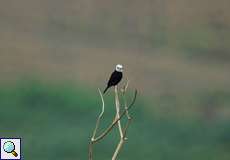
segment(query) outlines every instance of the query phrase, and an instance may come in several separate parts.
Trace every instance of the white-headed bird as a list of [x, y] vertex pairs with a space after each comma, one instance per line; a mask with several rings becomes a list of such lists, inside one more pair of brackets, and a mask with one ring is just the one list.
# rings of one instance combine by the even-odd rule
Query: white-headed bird
[[122, 75], [123, 70], [123, 66], [121, 64], [117, 64], [115, 70], [111, 75], [109, 80], [107, 84], [107, 86], [104, 91], [103, 93], [105, 94], [105, 93], [111, 86], [115, 86], [121, 81], [123, 74]]

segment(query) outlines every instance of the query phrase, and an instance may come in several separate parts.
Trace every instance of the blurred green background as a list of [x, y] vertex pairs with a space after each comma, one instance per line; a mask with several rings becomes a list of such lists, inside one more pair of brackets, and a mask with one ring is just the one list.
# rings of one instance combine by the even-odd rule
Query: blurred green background
[[[175, 160], [181, 159], [192, 160], [230, 160], [230, 76], [229, 72], [230, 64], [230, 0], [141, 0], [96, 0], [42, 0], [38, 1], [26, 0], [15, 1], [14, 0], [0, 1], [0, 110], [0, 137], [22, 137], [24, 158], [30, 160], [62, 160], [87, 160], [89, 139], [95, 125], [95, 120], [100, 110], [101, 103], [97, 88], [104, 89], [107, 79], [117, 63], [123, 64], [125, 68], [125, 76], [122, 85], [128, 77], [131, 81], [129, 97], [130, 101], [135, 87], [139, 92], [137, 102], [131, 112], [134, 119], [128, 131], [128, 139], [118, 159]], [[95, 160], [106, 160], [110, 159], [118, 141], [118, 132], [116, 128], [113, 133], [95, 147]], [[106, 107], [105, 116], [101, 127], [101, 131], [112, 121], [115, 110], [112, 89], [105, 95]]]

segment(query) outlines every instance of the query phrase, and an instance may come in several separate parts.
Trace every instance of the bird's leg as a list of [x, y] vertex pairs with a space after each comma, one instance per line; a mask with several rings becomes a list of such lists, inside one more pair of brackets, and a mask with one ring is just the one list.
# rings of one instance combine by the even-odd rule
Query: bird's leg
[[[120, 117], [120, 106], [118, 94], [117, 84], [115, 87], [115, 98], [116, 112], [116, 118], [119, 119]], [[120, 134], [120, 135], [121, 140], [123, 137], [123, 133], [120, 120], [118, 122], [118, 126]]]

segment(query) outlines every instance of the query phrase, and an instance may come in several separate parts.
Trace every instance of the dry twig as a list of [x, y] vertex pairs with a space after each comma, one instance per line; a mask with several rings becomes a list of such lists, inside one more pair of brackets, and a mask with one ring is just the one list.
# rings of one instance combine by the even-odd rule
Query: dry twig
[[[120, 134], [120, 141], [113, 155], [112, 160], [116, 160], [118, 154], [126, 139], [126, 135], [129, 124], [130, 126], [131, 118], [128, 111], [134, 104], [136, 100], [137, 92], [137, 90], [135, 90], [134, 98], [133, 98], [132, 102], [128, 107], [126, 101], [125, 94], [128, 87], [129, 82], [128, 80], [122, 91], [122, 95], [124, 99], [124, 102], [125, 110], [120, 113], [120, 104], [118, 94], [117, 86], [115, 86], [115, 96], [116, 112], [116, 116], [114, 121], [110, 124], [108, 128], [97, 137], [96, 136], [97, 130], [99, 126], [100, 122], [101, 119], [104, 113], [104, 99], [100, 89], [98, 89], [99, 91], [102, 102], [102, 108], [101, 112], [98, 117], [96, 123], [95, 130], [94, 128], [93, 134], [90, 141], [89, 148], [89, 160], [93, 160], [93, 144], [99, 141], [105, 137], [113, 128], [117, 123], [118, 125], [118, 126]], [[121, 118], [125, 115], [126, 115], [128, 119], [128, 121], [126, 125], [123, 130], [120, 122]]]
[[93, 150], [92, 146], [93, 148], [92, 144], [93, 146], [95, 135], [96, 137], [96, 133], [100, 123], [100, 121], [104, 113], [104, 101], [103, 96], [99, 88], [98, 90], [101, 98], [102, 104], [102, 108], [101, 112], [98, 117], [96, 123], [95, 129], [94, 129], [92, 137], [90, 142], [89, 149], [89, 159], [91, 160], [92, 158]]
[[125, 110], [126, 115], [128, 119], [128, 121], [125, 127], [122, 131], [123, 135], [120, 138], [120, 142], [119, 142], [115, 151], [113, 155], [112, 160], [116, 160], [119, 152], [121, 149], [125, 141], [126, 140], [127, 140], [126, 136], [127, 130], [130, 124], [131, 120], [131, 118], [128, 111], [126, 98], [125, 95], [127, 89], [129, 84], [129, 80], [127, 80], [127, 82], [125, 86], [123, 87], [122, 91], [122, 95], [124, 100]]

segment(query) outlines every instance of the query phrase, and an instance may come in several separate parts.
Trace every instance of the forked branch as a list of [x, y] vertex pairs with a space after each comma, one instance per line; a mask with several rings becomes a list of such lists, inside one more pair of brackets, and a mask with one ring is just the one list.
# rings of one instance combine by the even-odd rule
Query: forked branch
[[[128, 107], [127, 104], [125, 94], [128, 87], [129, 82], [128, 80], [122, 91], [122, 95], [124, 99], [124, 110], [123, 110], [120, 115], [120, 103], [118, 95], [118, 89], [117, 91], [115, 87], [115, 96], [116, 112], [116, 116], [113, 122], [97, 137], [96, 136], [98, 128], [100, 124], [101, 119], [104, 113], [105, 104], [104, 103], [104, 99], [100, 89], [98, 89], [101, 99], [102, 103], [102, 107], [101, 112], [98, 117], [96, 123], [95, 130], [94, 128], [93, 134], [90, 140], [89, 147], [89, 160], [93, 160], [93, 144], [101, 140], [118, 124], [118, 126], [120, 134], [120, 141], [113, 155], [112, 160], [116, 160], [118, 154], [120, 150], [123, 145], [125, 140], [127, 139], [126, 136], [128, 127], [131, 121], [131, 118], [128, 111], [130, 110], [130, 109], [134, 104], [136, 100], [137, 94], [137, 90], [135, 90], [134, 96], [132, 101], [130, 105]], [[128, 119], [128, 121], [125, 127], [123, 129], [120, 123], [120, 121], [124, 116], [125, 115], [126, 115]]]

